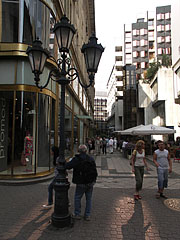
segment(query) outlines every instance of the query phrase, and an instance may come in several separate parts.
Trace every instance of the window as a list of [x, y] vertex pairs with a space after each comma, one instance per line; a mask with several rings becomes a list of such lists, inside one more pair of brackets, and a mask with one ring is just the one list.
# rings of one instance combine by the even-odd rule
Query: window
[[171, 13], [169, 12], [167, 13], [165, 13], [165, 19], [170, 19], [171, 17]]
[[144, 69], [145, 69], [146, 63], [145, 62], [141, 62], [141, 68]]
[[170, 36], [166, 36], [166, 38], [165, 36], [166, 42], [171, 42], [171, 37]]
[[171, 52], [171, 48], [166, 48], [165, 50], [167, 55], [168, 53], [170, 56]]
[[139, 46], [139, 41], [135, 40], [133, 42], [133, 46], [135, 47]]
[[140, 41], [140, 45], [143, 46], [147, 46], [147, 40], [143, 39], [141, 40]]
[[139, 35], [139, 30], [135, 29], [133, 31], [133, 36], [135, 36]]
[[145, 57], [146, 56], [146, 52], [145, 51], [141, 51], [141, 57]]
[[158, 15], [157, 13], [157, 20], [163, 20], [164, 18], [164, 14], [163, 13], [159, 13]]
[[154, 26], [154, 20], [152, 19], [150, 20], [148, 20], [148, 26]]
[[150, 41], [149, 44], [149, 49], [154, 49], [154, 42]]
[[160, 32], [165, 30], [165, 26], [163, 25], [158, 25], [157, 27], [157, 31]]
[[147, 29], [140, 29], [140, 35], [146, 35], [147, 33]]
[[136, 58], [139, 56], [139, 52], [138, 51], [134, 51], [136, 52], [133, 52], [133, 57]]
[[165, 42], [165, 37], [158, 37], [157, 40], [158, 43], [162, 43]]
[[158, 52], [159, 55], [163, 54], [163, 49], [162, 48], [158, 48], [157, 52]]
[[165, 29], [166, 31], [170, 31], [171, 30], [171, 26], [172, 25], [169, 24], [165, 25]]

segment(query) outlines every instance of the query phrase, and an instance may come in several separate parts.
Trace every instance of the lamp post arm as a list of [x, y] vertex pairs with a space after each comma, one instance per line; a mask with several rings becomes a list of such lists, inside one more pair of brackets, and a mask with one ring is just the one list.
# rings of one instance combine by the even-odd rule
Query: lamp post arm
[[[83, 81], [81, 81], [78, 73], [76, 69], [77, 68], [69, 68], [68, 72], [68, 76], [71, 78], [70, 81], [74, 81], [77, 77], [78, 81], [82, 87], [82, 88], [86, 89], [93, 85], [94, 81], [94, 74], [91, 73], [89, 76], [89, 84], [85, 84], [81, 82]], [[74, 73], [71, 73], [72, 72]]]
[[44, 85], [40, 86], [39, 85], [39, 81], [36, 81], [36, 85], [42, 92], [42, 89], [46, 88], [49, 83], [50, 79], [54, 76], [55, 76], [57, 75], [53, 73], [56, 72], [58, 72], [58, 69], [54, 68], [49, 72], [49, 73], [47, 81]]

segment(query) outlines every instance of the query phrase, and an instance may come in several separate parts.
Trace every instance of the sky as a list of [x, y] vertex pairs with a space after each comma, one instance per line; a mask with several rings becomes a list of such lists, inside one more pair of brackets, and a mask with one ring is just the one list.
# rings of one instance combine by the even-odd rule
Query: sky
[[102, 91], [106, 90], [106, 85], [108, 80], [114, 63], [115, 63], [115, 59], [114, 50], [116, 45], [122, 45], [123, 33], [124, 24], [128, 24], [135, 23], [138, 17], [143, 15], [142, 14], [148, 11], [155, 11], [157, 6], [161, 6], [170, 5], [174, 1], [172, 0], [114, 0], [95, 0], [95, 13], [96, 31], [96, 35], [99, 44], [100, 42], [105, 49], [102, 55], [98, 69], [95, 78], [95, 85], [96, 91]]

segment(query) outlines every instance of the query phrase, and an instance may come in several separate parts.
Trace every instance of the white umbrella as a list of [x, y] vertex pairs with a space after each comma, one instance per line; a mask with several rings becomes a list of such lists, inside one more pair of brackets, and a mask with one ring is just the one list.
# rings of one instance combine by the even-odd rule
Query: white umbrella
[[152, 124], [147, 125], [143, 126], [138, 129], [138, 128], [133, 130], [132, 134], [135, 135], [159, 135], [172, 134], [176, 132], [174, 129], [166, 128], [167, 127], [156, 126]]
[[118, 133], [122, 135], [132, 135], [133, 131], [134, 130], [139, 129], [145, 125], [143, 125], [142, 124], [131, 128], [129, 128], [125, 130], [120, 131], [116, 131], [113, 133]]

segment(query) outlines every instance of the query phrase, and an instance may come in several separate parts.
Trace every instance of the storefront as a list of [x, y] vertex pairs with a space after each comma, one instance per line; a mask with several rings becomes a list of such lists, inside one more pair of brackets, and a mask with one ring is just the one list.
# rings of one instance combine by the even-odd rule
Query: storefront
[[[32, 44], [32, 41], [38, 37], [43, 43], [43, 47], [48, 49], [54, 55], [54, 41], [51, 30], [55, 22], [56, 12], [51, 1], [30, 0], [6, 1], [1, 0], [0, 13], [1, 17], [0, 40], [0, 140], [0, 178], [35, 177], [49, 174], [53, 172], [53, 157], [51, 151], [53, 145], [59, 146], [59, 133], [60, 117], [59, 108], [61, 87], [56, 82], [51, 80], [46, 88], [41, 91], [34, 85], [34, 77], [32, 73], [26, 52], [27, 47]], [[65, 115], [65, 132], [66, 146], [65, 153], [66, 159], [73, 156], [77, 150], [78, 144], [85, 143], [87, 136], [88, 138], [91, 120], [80, 117], [86, 115], [93, 114], [89, 99], [87, 94], [76, 80], [66, 88]], [[40, 77], [43, 85], [46, 82], [49, 72], [54, 65], [54, 61], [49, 61]]]

